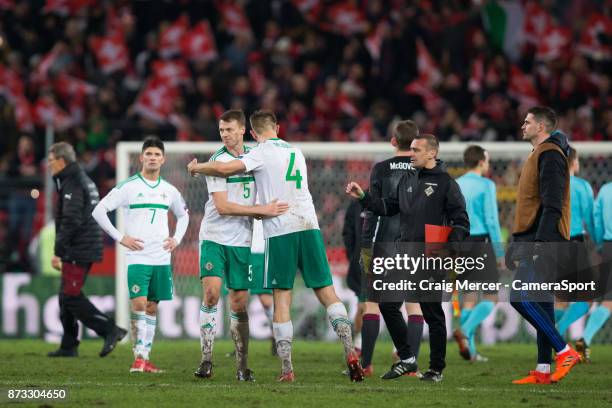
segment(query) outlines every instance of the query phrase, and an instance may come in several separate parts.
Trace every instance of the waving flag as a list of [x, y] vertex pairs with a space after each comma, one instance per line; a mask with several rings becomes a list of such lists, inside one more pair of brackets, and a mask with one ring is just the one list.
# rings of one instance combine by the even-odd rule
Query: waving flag
[[166, 80], [155, 77], [148, 81], [145, 87], [141, 92], [138, 97], [134, 108], [136, 112], [147, 118], [159, 123], [166, 122], [174, 109], [174, 104], [178, 96], [178, 90]]
[[127, 69], [129, 62], [129, 53], [122, 35], [116, 34], [115, 35], [103, 37], [94, 37], [91, 39], [90, 46], [94, 54], [103, 73], [108, 74]]
[[160, 36], [159, 54], [164, 58], [169, 58], [179, 54], [181, 51], [181, 44], [184, 36], [189, 28], [189, 19], [187, 15], [183, 14], [178, 19], [163, 30]]
[[214, 36], [208, 21], [202, 21], [194, 26], [190, 31], [183, 36], [181, 43], [182, 55], [191, 61], [198, 62], [206, 62], [216, 60], [218, 57]]

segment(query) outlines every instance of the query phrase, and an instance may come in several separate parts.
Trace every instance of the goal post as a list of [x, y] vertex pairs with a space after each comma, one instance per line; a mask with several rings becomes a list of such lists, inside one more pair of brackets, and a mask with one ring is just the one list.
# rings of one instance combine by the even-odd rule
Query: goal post
[[[347, 182], [353, 180], [367, 185], [371, 168], [374, 163], [392, 156], [395, 151], [390, 143], [334, 143], [316, 142], [312, 143], [293, 143], [303, 151], [307, 161], [309, 189], [312, 195], [327, 249], [332, 271], [335, 275], [344, 275], [347, 266], [343, 248], [342, 229], [345, 209], [349, 201], [343, 192]], [[184, 239], [173, 255], [173, 269], [175, 273], [175, 289], [179, 297], [188, 292], [192, 298], [188, 305], [198, 307], [195, 298], [200, 296], [198, 261], [198, 234], [207, 195], [206, 184], [203, 177], [191, 178], [185, 169], [189, 161], [196, 156], [199, 161], [205, 161], [222, 146], [222, 142], [165, 142], [166, 163], [162, 168], [162, 176], [177, 188], [185, 198], [190, 211], [190, 224]], [[444, 161], [450, 174], [454, 177], [462, 175], [466, 170], [463, 164], [463, 152], [468, 145], [477, 144], [488, 150], [491, 160], [491, 177], [496, 184], [502, 231], [506, 237], [512, 222], [517, 183], [521, 165], [533, 148], [528, 142], [441, 142], [439, 157]], [[581, 161], [580, 177], [587, 179], [596, 192], [605, 183], [611, 180], [612, 168], [612, 142], [579, 142], [572, 144], [577, 150]], [[117, 242], [116, 247], [116, 321], [121, 327], [129, 327], [129, 303], [124, 248]], [[120, 142], [117, 146], [117, 183], [140, 171], [139, 156], [143, 142]], [[124, 231], [123, 211], [116, 211], [117, 229]], [[183, 311], [185, 318], [193, 319], [198, 311]], [[254, 142], [246, 142], [245, 145], [253, 146]]]

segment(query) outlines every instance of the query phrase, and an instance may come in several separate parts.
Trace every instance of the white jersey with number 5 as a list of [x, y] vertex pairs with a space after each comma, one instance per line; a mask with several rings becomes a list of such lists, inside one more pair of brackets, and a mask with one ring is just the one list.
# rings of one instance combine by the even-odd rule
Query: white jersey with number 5
[[[252, 174], [241, 173], [227, 178], [207, 176], [206, 180], [208, 192], [208, 199], [205, 205], [205, 214], [202, 220], [200, 228], [199, 239], [210, 241], [223, 245], [237, 247], [251, 247], [253, 218], [246, 216], [239, 216], [219, 215], [211, 193], [227, 191], [227, 201], [246, 206], [255, 206], [256, 194], [254, 180]], [[211, 156], [209, 162], [214, 161], [227, 162], [236, 159], [224, 146]], [[250, 149], [245, 146], [245, 153]]]
[[169, 237], [168, 216], [168, 210], [172, 210], [176, 217], [182, 217], [187, 211], [186, 205], [179, 191], [172, 185], [160, 177], [157, 182], [146, 181], [140, 174], [137, 174], [120, 183], [101, 201], [101, 205], [108, 211], [113, 211], [120, 208], [124, 211], [125, 229], [125, 234], [143, 241], [144, 249], [140, 251], [126, 250], [126, 260], [128, 265], [134, 264], [153, 265], [169, 265], [171, 261], [171, 253], [162, 248], [164, 240]]
[[247, 172], [253, 171], [259, 202], [266, 204], [275, 199], [289, 204], [289, 209], [284, 215], [263, 219], [264, 238], [269, 238], [306, 230], [319, 229], [317, 217], [311, 195], [308, 189], [306, 162], [302, 152], [296, 147], [278, 138], [273, 138], [259, 144], [240, 158], [246, 167]]

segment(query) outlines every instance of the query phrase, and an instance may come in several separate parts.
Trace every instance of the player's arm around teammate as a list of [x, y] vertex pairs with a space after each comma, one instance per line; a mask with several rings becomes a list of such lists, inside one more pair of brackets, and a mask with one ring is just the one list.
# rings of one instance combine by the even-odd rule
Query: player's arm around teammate
[[[201, 378], [211, 378], [213, 370], [213, 347], [217, 328], [216, 321], [217, 309], [224, 281], [229, 290], [230, 314], [230, 332], [234, 341], [237, 370], [236, 377], [239, 381], [254, 381], [253, 373], [248, 367], [249, 323], [247, 311], [249, 291], [252, 287], [249, 266], [251, 251], [253, 221], [252, 217], [262, 218], [273, 217], [283, 214], [289, 208], [287, 204], [273, 200], [263, 205], [256, 205], [256, 195], [255, 180], [251, 173], [242, 170], [233, 177], [226, 175], [207, 175], [206, 180], [208, 195], [208, 200], [205, 205], [205, 213], [200, 230], [200, 275], [202, 286], [202, 303], [200, 311], [201, 362], [194, 375]], [[246, 119], [242, 110], [229, 110], [219, 117], [219, 133], [224, 146], [212, 155], [207, 164], [221, 164], [233, 161], [250, 150], [243, 143]]]

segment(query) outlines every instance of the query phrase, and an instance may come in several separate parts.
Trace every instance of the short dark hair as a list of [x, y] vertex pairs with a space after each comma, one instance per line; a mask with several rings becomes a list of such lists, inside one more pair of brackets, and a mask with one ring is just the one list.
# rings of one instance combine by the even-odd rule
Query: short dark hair
[[411, 144], [415, 137], [419, 136], [419, 131], [418, 127], [414, 121], [410, 120], [405, 120], [397, 123], [394, 128], [393, 135], [397, 143], [397, 148], [404, 151], [409, 150]]
[[570, 146], [569, 149], [568, 161], [570, 164], [577, 160], [578, 155], [577, 151], [574, 147]]
[[158, 148], [163, 152], [161, 153], [165, 154], [165, 151], [164, 144], [159, 137], [154, 135], [150, 135], [145, 138], [143, 144], [141, 152], [143, 152], [148, 148], [153, 147]]
[[268, 110], [258, 110], [251, 114], [249, 119], [251, 126], [256, 133], [260, 133], [266, 130], [276, 130], [277, 119], [273, 112]]
[[219, 118], [220, 121], [230, 122], [231, 121], [236, 121], [243, 127], [247, 126], [246, 125], [246, 119], [245, 115], [243, 111], [239, 109], [232, 109], [223, 113]]
[[472, 169], [478, 166], [478, 163], [486, 158], [485, 155], [485, 151], [481, 146], [475, 145], [470, 145], [465, 149], [463, 157], [464, 159], [464, 163], [468, 168]]
[[433, 149], [437, 151], [439, 150], [439, 143], [438, 139], [435, 135], [431, 134], [419, 134], [413, 139], [415, 140], [419, 139], [423, 139], [427, 141], [427, 145], [429, 149]]
[[529, 109], [527, 112], [532, 114], [537, 122], [544, 123], [545, 127], [548, 132], [552, 132], [556, 128], [557, 124], [557, 116], [554, 110], [549, 107], [543, 106], [537, 106]]
[[59, 143], [52, 144], [49, 148], [49, 153], [53, 153], [55, 160], [63, 159], [66, 164], [70, 164], [76, 161], [76, 154], [73, 146], [66, 142], [57, 142]]

